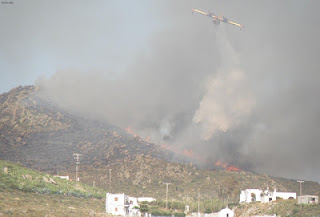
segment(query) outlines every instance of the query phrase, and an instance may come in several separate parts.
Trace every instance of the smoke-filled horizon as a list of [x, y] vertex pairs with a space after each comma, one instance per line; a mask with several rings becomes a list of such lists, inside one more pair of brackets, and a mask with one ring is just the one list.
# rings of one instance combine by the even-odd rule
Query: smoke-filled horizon
[[[102, 119], [124, 128], [130, 126], [135, 133], [143, 137], [150, 136], [152, 142], [188, 151], [187, 155], [200, 159], [200, 164], [213, 165], [216, 160], [261, 173], [290, 178], [309, 179], [320, 181], [319, 152], [320, 130], [319, 119], [320, 103], [317, 96], [320, 86], [318, 53], [320, 49], [318, 40], [320, 19], [317, 15], [318, 1], [287, 1], [283, 2], [273, 1], [264, 2], [246, 1], [204, 1], [200, 3], [191, 1], [162, 1], [152, 6], [152, 10], [138, 10], [139, 23], [122, 18], [122, 22], [106, 20], [106, 25], [101, 25], [101, 19], [90, 18], [99, 28], [103, 26], [104, 36], [114, 35], [105, 39], [95, 34], [84, 33], [86, 37], [75, 37], [71, 40], [52, 43], [45, 41], [46, 50], [51, 50], [51, 45], [76, 49], [63, 55], [64, 64], [54, 67], [56, 72], [48, 76], [38, 78], [35, 84], [40, 86], [45, 95], [66, 109], [89, 117]], [[197, 14], [191, 14], [192, 7], [225, 16], [246, 26], [245, 30], [223, 23], [216, 27], [208, 17]], [[140, 37], [135, 33], [145, 28], [151, 28], [153, 19], [155, 21], [153, 30], [144, 35], [143, 41], [135, 42]], [[70, 31], [63, 28], [58, 30], [77, 36], [80, 28], [96, 29], [85, 25]], [[121, 28], [130, 28], [135, 39], [129, 35], [119, 35]], [[116, 37], [127, 37], [128, 43], [122, 46]], [[79, 62], [79, 66], [70, 65], [64, 66], [67, 61]], [[90, 51], [90, 58], [86, 63], [87, 51]], [[128, 46], [136, 52], [125, 50]], [[53, 51], [57, 55], [64, 53]], [[89, 45], [91, 40], [96, 45]]]

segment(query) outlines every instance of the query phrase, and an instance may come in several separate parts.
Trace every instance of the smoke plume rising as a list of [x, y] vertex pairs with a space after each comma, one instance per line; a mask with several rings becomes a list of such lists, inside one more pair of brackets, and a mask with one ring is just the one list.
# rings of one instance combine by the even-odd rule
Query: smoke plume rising
[[[320, 79], [318, 53], [320, 49], [318, 40], [320, 19], [315, 16], [319, 3], [295, 1], [281, 2], [243, 2], [233, 1], [233, 4], [206, 1], [198, 4], [192, 1], [159, 4], [159, 15], [166, 24], [161, 30], [153, 34], [146, 43], [148, 48], [136, 54], [134, 60], [124, 66], [117, 60], [121, 69], [119, 73], [105, 69], [86, 70], [70, 69], [58, 70], [52, 77], [39, 79], [37, 83], [48, 97], [65, 108], [93, 118], [103, 119], [124, 128], [131, 126], [137, 134], [144, 137], [151, 136], [149, 141], [192, 151], [193, 156], [201, 156], [202, 161], [212, 165], [218, 160], [263, 173], [287, 177], [320, 180], [319, 154], [320, 116], [320, 105], [317, 94], [320, 90], [318, 83]], [[191, 7], [205, 10], [214, 8], [217, 13], [224, 12], [225, 16], [236, 19], [247, 27], [245, 31], [226, 25], [215, 26], [207, 17], [191, 15]]]
[[218, 74], [215, 78], [210, 80], [207, 88], [207, 92], [201, 101], [199, 109], [197, 110], [193, 119], [194, 122], [203, 124], [204, 131], [203, 134], [203, 139], [207, 140], [211, 138], [215, 132], [219, 131], [223, 132], [227, 132], [231, 128], [241, 124], [247, 115], [249, 115], [252, 109], [254, 104], [254, 100], [252, 96], [248, 93], [244, 95], [241, 93], [246, 86], [242, 84], [244, 79], [244, 74], [240, 71], [233, 71], [231, 72], [223, 72]]

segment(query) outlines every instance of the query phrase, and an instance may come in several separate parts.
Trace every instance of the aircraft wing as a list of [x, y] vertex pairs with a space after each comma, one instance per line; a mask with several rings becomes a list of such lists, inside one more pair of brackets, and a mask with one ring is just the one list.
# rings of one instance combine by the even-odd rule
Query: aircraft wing
[[240, 27], [242, 30], [244, 27], [245, 26], [238, 23], [231, 21], [228, 20], [227, 22], [230, 24]]
[[206, 16], [210, 17], [214, 19], [214, 21], [218, 21], [219, 23], [219, 21], [226, 22], [232, 25], [234, 25], [240, 27], [240, 29], [243, 29], [244, 27], [245, 26], [238, 23], [231, 21], [226, 18], [222, 16], [217, 16], [211, 13], [207, 13], [199, 10], [197, 9], [192, 9], [192, 12], [196, 12]]
[[222, 20], [217, 16], [216, 16], [213, 14], [204, 12], [197, 9], [192, 9], [192, 12], [196, 12], [206, 16], [208, 16], [212, 18]]

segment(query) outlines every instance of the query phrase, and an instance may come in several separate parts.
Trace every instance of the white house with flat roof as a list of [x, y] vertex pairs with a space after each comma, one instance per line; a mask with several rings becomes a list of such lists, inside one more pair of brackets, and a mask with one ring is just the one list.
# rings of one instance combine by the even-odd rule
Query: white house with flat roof
[[252, 202], [259, 201], [263, 203], [274, 201], [276, 201], [278, 197], [279, 198], [286, 200], [291, 199], [296, 199], [296, 193], [294, 192], [278, 192], [275, 190], [272, 192], [267, 189], [268, 190], [263, 191], [260, 189], [247, 189], [240, 192], [240, 203], [248, 203]]
[[276, 190], [272, 192], [269, 192], [268, 190], [266, 191], [265, 191], [263, 196], [262, 197], [261, 202], [265, 202], [265, 203], [267, 202], [276, 201], [278, 197], [279, 198], [285, 200], [292, 199], [296, 199], [296, 193], [294, 192], [277, 192]]
[[122, 216], [140, 216], [140, 211], [136, 208], [139, 207], [139, 206], [137, 198], [128, 196], [123, 193], [121, 194], [117, 194], [107, 193], [106, 196], [106, 213], [109, 213], [113, 215]]
[[261, 196], [263, 192], [262, 190], [258, 189], [245, 189], [247, 190], [242, 190], [240, 194], [240, 203], [248, 203], [257, 201], [261, 201]]
[[126, 216], [127, 214], [128, 201], [127, 197], [124, 193], [122, 194], [115, 194], [107, 193], [106, 196], [106, 212], [111, 214], [113, 215], [117, 215]]

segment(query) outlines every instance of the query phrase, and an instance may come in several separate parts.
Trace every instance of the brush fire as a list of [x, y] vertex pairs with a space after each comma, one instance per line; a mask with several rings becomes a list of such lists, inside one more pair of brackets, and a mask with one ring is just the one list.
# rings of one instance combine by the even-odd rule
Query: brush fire
[[218, 160], [215, 164], [216, 167], [221, 168], [222, 168], [227, 171], [232, 172], [239, 172], [243, 171], [241, 169], [234, 166], [227, 164], [229, 163], [224, 163]]
[[[198, 162], [203, 163], [205, 162], [205, 159], [199, 155], [195, 153], [194, 153], [192, 149], [183, 148], [183, 146], [175, 145], [161, 144], [160, 146], [161, 148], [172, 152], [178, 155], [186, 157], [192, 160], [197, 160]], [[229, 172], [240, 172], [243, 171], [239, 168], [235, 166], [223, 162], [219, 160], [214, 163], [215, 168], [222, 169]], [[136, 134], [131, 126], [128, 126], [125, 130], [126, 132], [136, 138], [137, 137], [142, 138]], [[150, 142], [150, 136], [147, 136], [145, 139], [146, 142]]]

